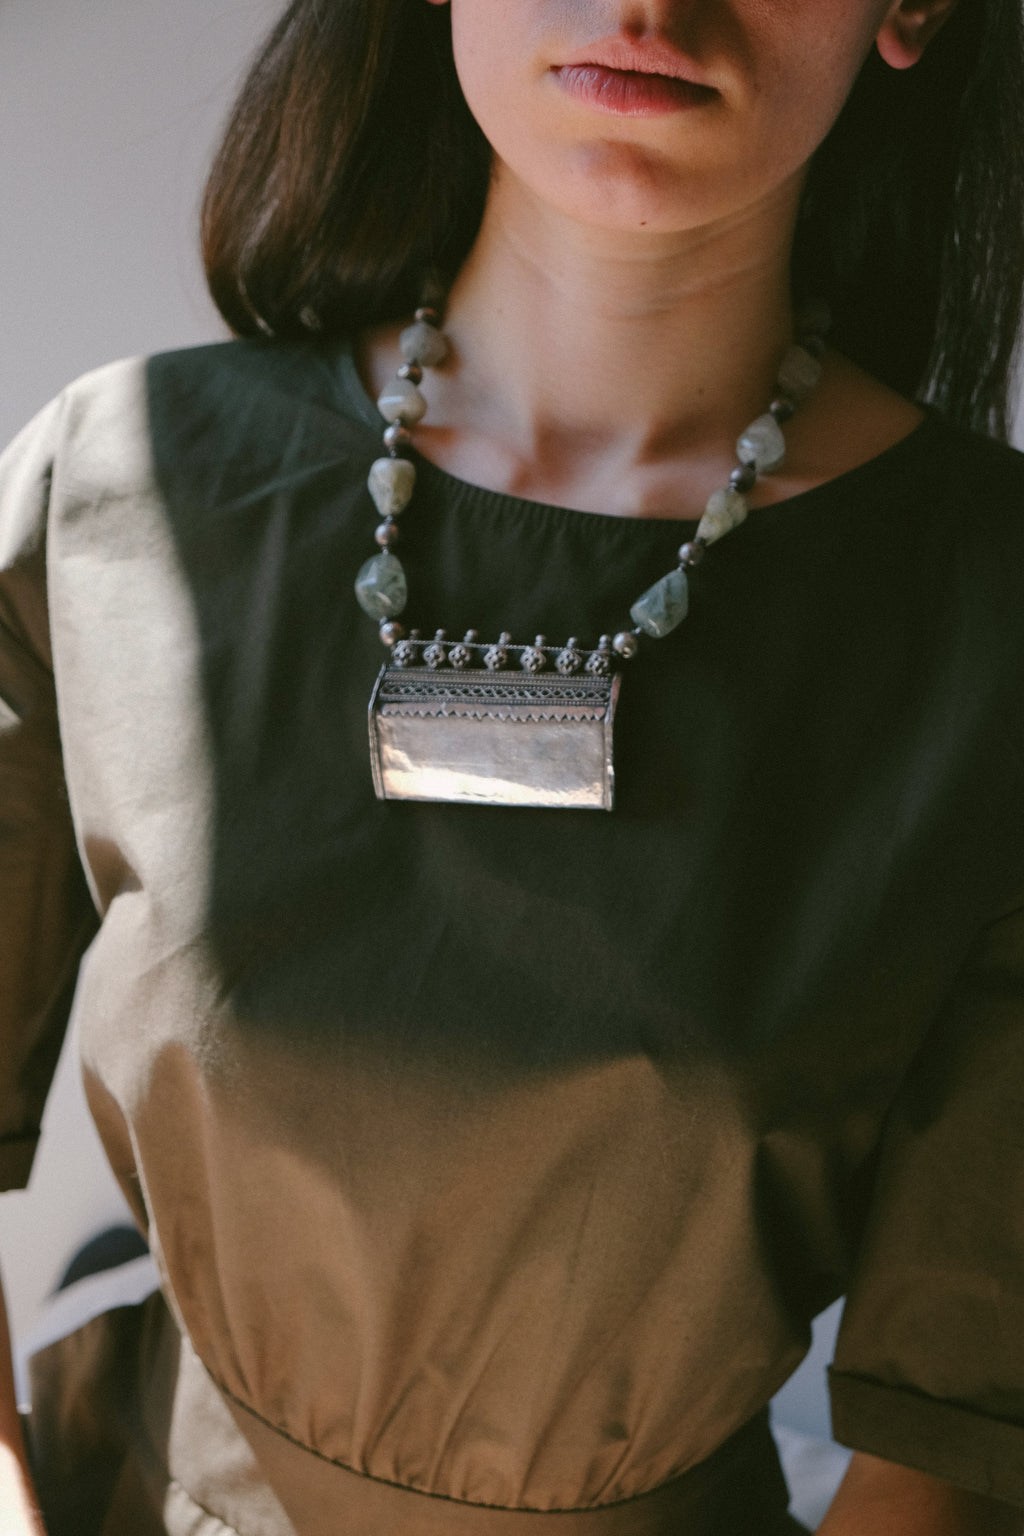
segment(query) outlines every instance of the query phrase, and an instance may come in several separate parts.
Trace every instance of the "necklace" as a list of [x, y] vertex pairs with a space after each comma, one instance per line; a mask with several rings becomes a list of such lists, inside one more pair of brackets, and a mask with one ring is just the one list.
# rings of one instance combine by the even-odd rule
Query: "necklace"
[[369, 705], [370, 754], [377, 798], [581, 809], [612, 809], [614, 793], [613, 726], [624, 666], [637, 658], [643, 639], [661, 640], [674, 631], [689, 612], [690, 576], [712, 545], [747, 519], [749, 494], [759, 477], [781, 469], [786, 454], [782, 427], [818, 385], [829, 317], [826, 305], [812, 301], [797, 313], [794, 342], [783, 356], [776, 375], [776, 393], [767, 410], [740, 435], [728, 484], [710, 496], [693, 538], [679, 548], [677, 565], [639, 596], [630, 609], [631, 627], [600, 636], [596, 648], [584, 648], [575, 636], [553, 646], [540, 634], [530, 643], [515, 643], [508, 631], [487, 643], [473, 629], [454, 642], [439, 628], [430, 640], [398, 622], [408, 602], [407, 576], [394, 550], [400, 535], [399, 520], [413, 499], [418, 470], [406, 453], [413, 445], [412, 430], [426, 414], [427, 401], [419, 389], [425, 369], [441, 367], [450, 352], [437, 309], [422, 306], [399, 338], [403, 363], [378, 399], [387, 456], [376, 459], [369, 472], [368, 490], [381, 519], [374, 534], [379, 551], [360, 568], [354, 588], [362, 610], [379, 624], [380, 639], [390, 654], [379, 672]]

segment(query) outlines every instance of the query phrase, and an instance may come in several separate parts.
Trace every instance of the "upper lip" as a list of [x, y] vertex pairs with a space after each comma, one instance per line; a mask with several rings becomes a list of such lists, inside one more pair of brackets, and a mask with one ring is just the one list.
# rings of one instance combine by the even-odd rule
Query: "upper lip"
[[590, 44], [572, 57], [560, 61], [556, 68], [592, 66], [625, 72], [651, 74], [682, 80], [699, 85], [710, 85], [699, 69], [684, 55], [669, 43], [655, 38], [634, 41], [620, 36], [612, 36]]

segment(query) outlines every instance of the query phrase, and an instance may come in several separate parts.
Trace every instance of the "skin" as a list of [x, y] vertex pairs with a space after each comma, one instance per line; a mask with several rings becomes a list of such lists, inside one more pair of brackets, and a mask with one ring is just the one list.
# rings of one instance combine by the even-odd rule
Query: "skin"
[[[456, 59], [467, 100], [495, 148], [495, 174], [480, 236], [450, 296], [446, 322], [458, 363], [428, 378], [429, 413], [417, 436], [421, 450], [451, 472], [496, 490], [614, 515], [676, 515], [699, 509], [732, 468], [735, 436], [770, 400], [775, 367], [791, 330], [788, 259], [807, 162], [835, 118], [868, 50], [876, 43], [895, 67], [912, 66], [950, 7], [951, 0], [918, 0], [912, 9], [865, 0], [513, 0], [453, 0], [452, 17]], [[757, 490], [761, 502], [785, 498], [870, 458], [910, 431], [920, 418], [913, 407], [833, 356], [823, 386], [789, 428], [789, 468]], [[686, 53], [718, 93], [710, 106], [661, 118], [611, 118], [579, 103], [558, 88], [549, 66], [612, 33], [636, 39], [658, 37]], [[383, 386], [393, 369], [396, 332], [368, 337], [364, 361], [370, 386]]]
[[[466, 99], [494, 149], [494, 176], [479, 238], [449, 297], [444, 329], [454, 344], [452, 362], [427, 376], [428, 416], [415, 432], [419, 450], [455, 475], [496, 490], [610, 516], [693, 516], [733, 468], [735, 436], [770, 400], [776, 364], [792, 333], [788, 261], [808, 162], [834, 121], [871, 47], [898, 71], [915, 66], [956, 0], [506, 0], [451, 0], [456, 62]], [[757, 485], [754, 505], [778, 501], [827, 481], [884, 451], [919, 424], [919, 409], [831, 352], [820, 388], [787, 428], [787, 468]], [[821, 1529], [822, 1536], [1021, 1536], [1022, 1513], [907, 1468], [858, 1453]], [[611, 35], [665, 40], [684, 52], [718, 94], [705, 108], [655, 118], [609, 117], [563, 93], [550, 70]], [[398, 328], [366, 336], [362, 358], [368, 385], [378, 389], [394, 374]]]
[[32, 1491], [24, 1443], [17, 1411], [7, 1318], [2, 1288], [0, 1288], [0, 1530], [7, 1536], [46, 1536]]

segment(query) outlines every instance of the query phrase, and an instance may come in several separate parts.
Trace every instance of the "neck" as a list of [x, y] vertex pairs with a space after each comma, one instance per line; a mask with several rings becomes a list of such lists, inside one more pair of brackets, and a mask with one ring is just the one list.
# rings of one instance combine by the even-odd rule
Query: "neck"
[[674, 235], [614, 234], [581, 226], [536, 201], [512, 176], [498, 174], [477, 243], [450, 296], [445, 324], [459, 364], [441, 386], [440, 412], [431, 411], [431, 424], [455, 419], [487, 438], [502, 441], [535, 465], [572, 459], [575, 448], [592, 461], [596, 442], [603, 461], [623, 467], [669, 456], [729, 453], [737, 432], [767, 406], [778, 360], [790, 336], [789, 252], [798, 188], [788, 186], [751, 212], [714, 228]]

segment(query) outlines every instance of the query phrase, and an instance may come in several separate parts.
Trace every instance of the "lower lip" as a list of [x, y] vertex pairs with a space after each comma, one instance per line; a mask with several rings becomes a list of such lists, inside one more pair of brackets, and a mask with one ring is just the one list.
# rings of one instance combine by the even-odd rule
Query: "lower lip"
[[597, 109], [615, 115], [633, 117], [660, 116], [705, 105], [717, 94], [712, 88], [663, 75], [617, 70], [588, 64], [558, 67], [552, 71], [559, 84], [567, 93]]

